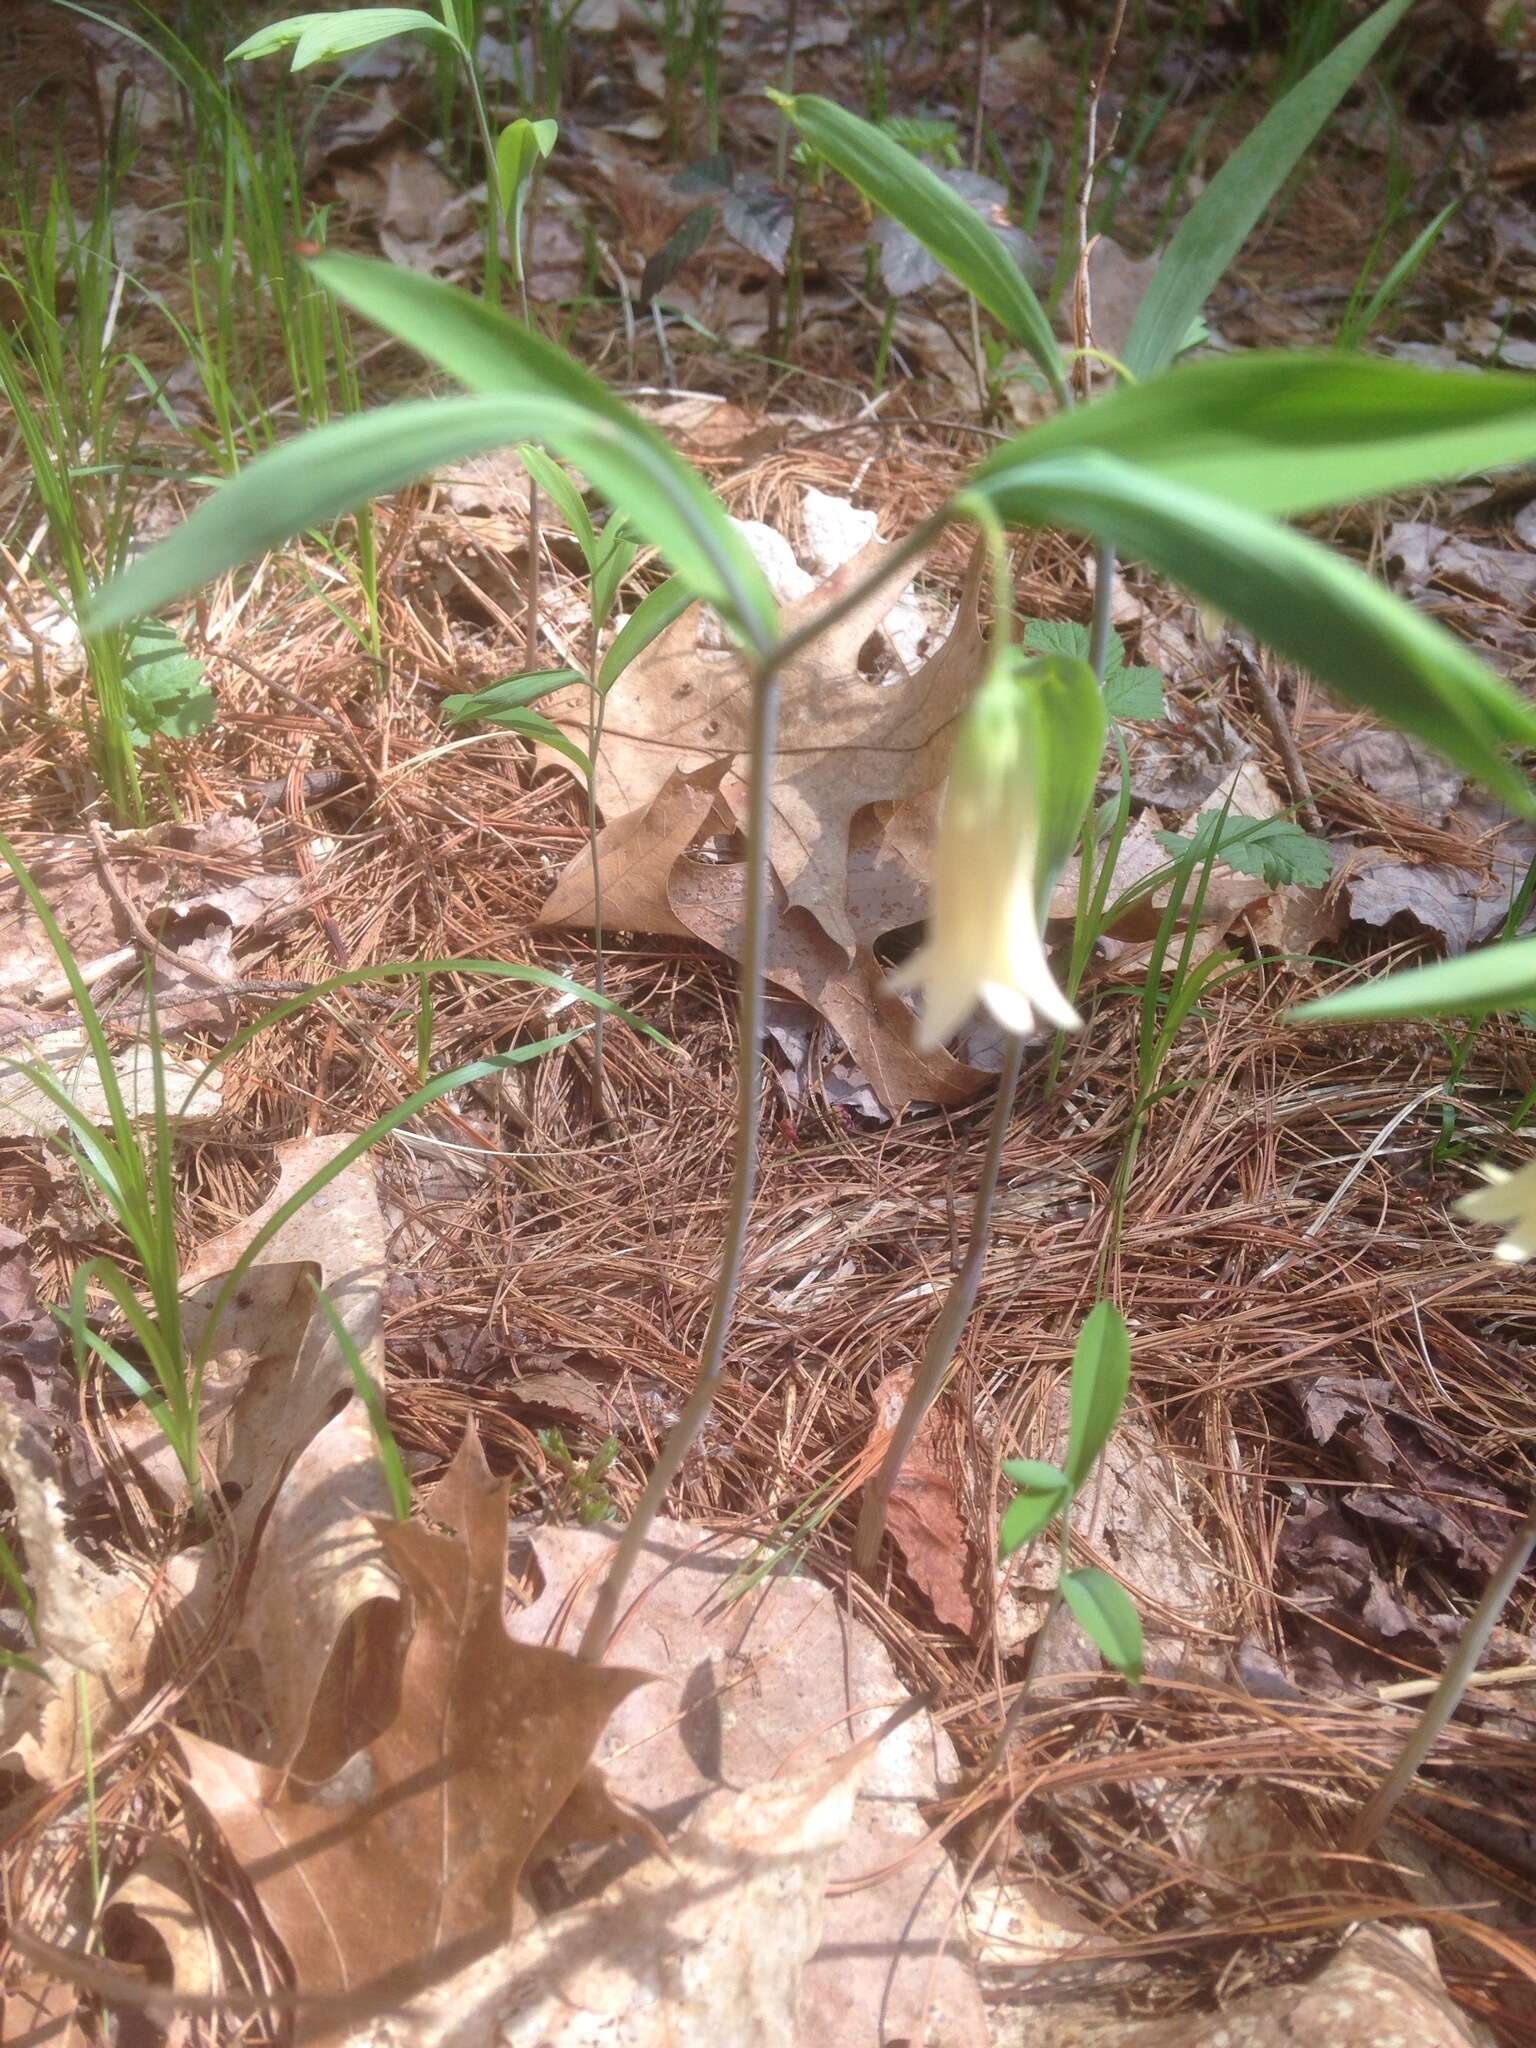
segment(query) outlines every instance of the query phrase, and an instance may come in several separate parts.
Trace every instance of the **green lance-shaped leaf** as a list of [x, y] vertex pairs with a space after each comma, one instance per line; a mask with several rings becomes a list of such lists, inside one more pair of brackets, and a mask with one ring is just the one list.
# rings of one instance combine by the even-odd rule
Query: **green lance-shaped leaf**
[[1389, 0], [1295, 85], [1271, 110], [1214, 176], [1176, 230], [1139, 307], [1123, 357], [1135, 377], [1146, 379], [1166, 367], [1179, 350], [1200, 310], [1259, 220], [1345, 94], [1413, 4], [1413, 0]]
[[508, 711], [521, 711], [554, 691], [586, 681], [581, 672], [568, 668], [526, 672], [499, 680], [476, 691], [451, 694], [443, 699], [441, 709], [449, 723], [457, 726], [477, 722], [491, 722]]
[[723, 507], [696, 472], [606, 386], [559, 347], [467, 293], [398, 266], [355, 256], [329, 253], [310, 266], [320, 281], [359, 313], [404, 341], [474, 392], [539, 394], [581, 409], [616, 430], [624, 474], [610, 461], [600, 475], [580, 454], [535, 427], [526, 433], [574, 462], [641, 536], [656, 545], [672, 567], [691, 581], [695, 594], [725, 612], [759, 652], [771, 642], [776, 629], [776, 610], [765, 577]]
[[1309, 1024], [1459, 1016], [1536, 1008], [1536, 936], [1495, 943], [1475, 953], [1396, 974], [1355, 989], [1302, 1004], [1289, 1014], [1294, 1022]]
[[973, 482], [978, 488], [1023, 466], [1094, 447], [1178, 483], [1233, 499], [1251, 511], [1290, 516], [1536, 458], [1536, 376], [1509, 372], [1462, 373], [1338, 352], [1259, 352], [1184, 365], [1144, 385], [1122, 385], [1013, 439], [989, 458]]
[[[621, 427], [568, 401], [528, 394], [413, 401], [329, 423], [261, 455], [216, 491], [188, 520], [102, 590], [87, 622], [93, 631], [154, 611], [227, 570], [341, 514], [450, 464], [536, 434], [580, 467], [610, 502], [629, 504], [638, 527], [682, 572], [694, 591], [702, 591], [735, 618], [738, 599], [752, 607], [755, 586], [724, 581], [733, 557], [718, 555], [700, 534], [695, 492], [679, 486], [675, 464], [657, 459], [648, 437], [629, 437]], [[761, 611], [748, 610], [754, 636], [769, 636]]]
[[535, 484], [549, 497], [581, 549], [590, 573], [597, 554], [597, 534], [579, 489], [571, 477], [541, 449], [531, 444], [525, 444], [517, 451]]
[[1011, 521], [1042, 526], [1060, 525], [1112, 541], [1123, 556], [1145, 562], [1245, 627], [1276, 651], [1385, 720], [1415, 734], [1526, 815], [1536, 811], [1532, 790], [1506, 756], [1505, 748], [1536, 748], [1536, 709], [1496, 677], [1450, 634], [1330, 550], [1269, 518], [1094, 450], [1048, 463], [1024, 464], [976, 483]]
[[1018, 1490], [1001, 1517], [999, 1532], [999, 1556], [1005, 1559], [1040, 1533], [1071, 1499], [1071, 1488], [1065, 1474], [1053, 1464], [1036, 1460], [1010, 1460], [1004, 1462], [1002, 1469]]
[[633, 661], [693, 602], [693, 595], [684, 578], [674, 576], [649, 591], [617, 634], [602, 661], [597, 679], [600, 691], [607, 692]]
[[1059, 1588], [1069, 1609], [1109, 1664], [1135, 1686], [1141, 1683], [1144, 1653], [1141, 1623], [1134, 1602], [1119, 1583], [1097, 1567], [1083, 1567], [1063, 1575]]
[[1008, 336], [1034, 358], [1059, 397], [1065, 392], [1061, 352], [1041, 303], [1008, 250], [972, 207], [932, 170], [877, 127], [831, 102], [815, 95], [786, 96], [770, 93], [811, 147], [868, 200], [897, 221], [1001, 324]]
[[459, 38], [442, 22], [422, 10], [408, 7], [367, 7], [338, 12], [307, 12], [258, 30], [228, 52], [225, 62], [251, 61], [291, 48], [293, 72], [360, 50], [403, 33], [424, 32], [463, 48]]
[[1075, 1346], [1071, 1372], [1069, 1437], [1065, 1463], [1066, 1480], [1074, 1493], [1081, 1488], [1104, 1449], [1125, 1402], [1130, 1382], [1130, 1340], [1125, 1322], [1113, 1304], [1102, 1300], [1090, 1311]]

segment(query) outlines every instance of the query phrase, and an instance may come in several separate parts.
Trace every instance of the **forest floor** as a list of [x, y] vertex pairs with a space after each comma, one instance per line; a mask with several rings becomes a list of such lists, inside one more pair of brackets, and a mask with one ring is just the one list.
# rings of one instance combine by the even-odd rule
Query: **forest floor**
[[[874, 1633], [970, 1770], [984, 1765], [1044, 1612], [1032, 1566], [994, 1567], [1002, 1458], [1052, 1454], [1075, 1332], [1100, 1294], [1117, 1302], [1133, 1333], [1133, 1405], [1077, 1549], [1133, 1590], [1148, 1630], [1147, 1679], [1132, 1695], [1066, 1625], [1039, 1659], [1011, 1771], [929, 1805], [959, 1871], [1013, 1911], [1012, 1936], [971, 1937], [998, 2040], [1064, 1982], [1140, 2019], [1193, 2019], [1258, 1986], [1305, 1978], [1363, 1921], [1429, 1927], [1439, 1972], [1467, 2020], [1526, 2041], [1536, 1905], [1536, 1584], [1527, 1576], [1492, 1640], [1488, 1671], [1373, 1858], [1332, 1853], [1454, 1642], [1534, 1484], [1536, 1291], [1451, 1210], [1483, 1159], [1516, 1163], [1536, 1077], [1532, 1021], [1316, 1030], [1287, 1019], [1299, 999], [1496, 935], [1536, 853], [1536, 835], [1430, 756], [1243, 649], [1172, 589], [1130, 566], [1114, 614], [1130, 660], [1162, 671], [1165, 716], [1127, 724], [1138, 846], [1228, 797], [1255, 816], [1293, 811], [1329, 845], [1327, 882], [1272, 884], [1219, 869], [1197, 942], [1250, 960], [1183, 1027], [1113, 1233], [1148, 932], [1109, 934], [1089, 970], [1084, 1033], [1028, 1054], [981, 1295], [876, 1585], [848, 1574], [857, 1496], [965, 1230], [1000, 1047], [980, 1027], [938, 1059], [915, 1056], [880, 974], [913, 943], [921, 907], [871, 912], [853, 965], [800, 958], [772, 998], [761, 1184], [725, 1385], [668, 1511], [799, 1565]], [[509, 453], [399, 494], [377, 508], [379, 654], [368, 647], [350, 548], [307, 543], [209, 587], [180, 624], [217, 705], [210, 724], [141, 754], [148, 838], [116, 833], [91, 784], [81, 644], [48, 589], [49, 547], [20, 439], [1, 422], [0, 823], [85, 960], [136, 947], [144, 922], [195, 966], [162, 987], [169, 1046], [192, 1065], [281, 991], [392, 960], [526, 961], [592, 983], [591, 930], [545, 915], [587, 860], [585, 798], [567, 768], [510, 733], [449, 726], [442, 701], [514, 673], [585, 660], [580, 559], [546, 498], [531, 634], [527, 478]], [[598, 1105], [590, 1035], [442, 1098], [374, 1153], [385, 1228], [380, 1309], [389, 1420], [415, 1489], [436, 1483], [471, 1420], [525, 1530], [626, 1515], [686, 1394], [710, 1308], [733, 1154], [735, 971], [709, 877], [737, 851], [705, 801], [677, 850], [696, 887], [616, 866], [605, 988], [668, 1042], [610, 1024]], [[861, 512], [898, 539], [1041, 400], [998, 359], [982, 395], [965, 302], [940, 284], [889, 298], [849, 188], [798, 189], [799, 279], [772, 267], [792, 217], [773, 184], [784, 23], [726, 4], [714, 87], [665, 55], [641, 11], [593, 0], [561, 50], [559, 136], [529, 218], [534, 318], [659, 425], [741, 518], [774, 530], [808, 588], [845, 560]], [[1458, 208], [1364, 345], [1423, 362], [1536, 366], [1536, 138], [1527, 62], [1463, 14], [1427, 8], [1392, 65], [1349, 102], [1206, 312], [1217, 346], [1324, 346], [1441, 207]], [[161, 395], [137, 445], [140, 533], [159, 535], [201, 495], [187, 425], [210, 426], [177, 324], [190, 329], [186, 105], [122, 32], [34, 0], [0, 22], [0, 67], [22, 200], [0, 250], [34, 227], [56, 165], [77, 215], [90, 212], [113, 122], [130, 124], [111, 199], [127, 287], [114, 333]], [[866, 110], [881, 90], [887, 114], [940, 118], [1052, 269], [1077, 223], [1062, 194], [1107, 12], [911, 6], [864, 21], [802, 1], [794, 84]], [[1095, 335], [1113, 354], [1148, 253], [1286, 78], [1286, 33], [1214, 4], [1133, 10], [1103, 83]], [[295, 1147], [361, 1130], [418, 1085], [420, 1011], [412, 986], [341, 988], [245, 1045], [175, 1156], [181, 1246], [191, 1276], [270, 1194]], [[76, 1525], [103, 1570], [154, 1538], [153, 1486], [124, 1405], [99, 1378], [80, 1389], [51, 1305], [91, 1256], [123, 1248], [60, 1157], [13, 1126], [0, 1139], [0, 1378], [57, 1456]], [[472, 159], [442, 149], [435, 72], [406, 39], [279, 86], [276, 64], [239, 75], [256, 123], [280, 89], [303, 128], [304, 233], [476, 284]], [[1536, 669], [1536, 479], [1521, 473], [1309, 522], [1528, 686]], [[125, 1861], [185, 1800], [169, 1727], [194, 1675], [182, 1669], [111, 1742], [102, 1819]], [[65, 1898], [88, 1861], [76, 1750], [66, 1774], [12, 1764], [10, 1892]], [[549, 990], [453, 973], [435, 984], [431, 1058], [446, 1066], [541, 1038], [573, 1020]], [[852, 657], [871, 675], [927, 660], [967, 603], [965, 543], [949, 538]], [[18, 897], [0, 927], [0, 1012], [15, 1056], [61, 1016]], [[1086, 622], [1092, 556], [1073, 540], [1041, 535], [1015, 553], [1021, 617]], [[232, 346], [276, 438], [298, 423], [280, 342], [256, 308]], [[365, 401], [431, 386], [408, 353], [354, 329]], [[700, 194], [724, 137], [737, 203], [689, 255], [667, 246]], [[88, 1996], [31, 2038], [143, 2040], [142, 2020]], [[95, 1954], [161, 1978], [165, 1960], [109, 1917]], [[248, 1923], [234, 1976], [282, 1974]], [[888, 818], [875, 778], [854, 837]]]

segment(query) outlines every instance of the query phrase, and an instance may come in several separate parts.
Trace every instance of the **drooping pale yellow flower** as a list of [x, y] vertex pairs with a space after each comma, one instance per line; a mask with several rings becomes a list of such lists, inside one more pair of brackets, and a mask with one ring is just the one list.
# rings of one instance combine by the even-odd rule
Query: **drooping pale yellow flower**
[[1009, 1032], [1023, 1035], [1045, 1026], [1076, 1030], [1080, 1021], [1052, 972], [1042, 933], [1046, 903], [1091, 799], [1104, 736], [1102, 701], [1092, 675], [1083, 663], [1054, 655], [1026, 663], [1011, 655], [982, 683], [957, 732], [933, 856], [926, 942], [892, 977], [893, 988], [920, 990], [923, 1008], [915, 1042], [924, 1050], [942, 1044], [980, 1004]]
[[1536, 1157], [1515, 1172], [1484, 1164], [1477, 1169], [1489, 1185], [1457, 1200], [1457, 1212], [1473, 1221], [1504, 1227], [1507, 1234], [1494, 1250], [1495, 1258], [1515, 1263], [1536, 1257]]

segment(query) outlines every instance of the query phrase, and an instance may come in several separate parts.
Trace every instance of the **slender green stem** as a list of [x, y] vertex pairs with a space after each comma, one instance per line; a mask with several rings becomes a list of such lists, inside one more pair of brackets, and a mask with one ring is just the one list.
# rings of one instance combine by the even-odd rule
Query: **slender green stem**
[[1095, 554], [1095, 585], [1089, 632], [1089, 663], [1100, 680], [1105, 677], [1112, 622], [1113, 599], [1117, 565], [1116, 552], [1113, 542], [1102, 541], [1097, 544]]
[[890, 1496], [921, 1425], [944, 1383], [981, 1286], [1001, 1161], [1021, 1070], [1024, 1042], [1021, 1035], [1010, 1033], [974, 1206], [965, 1257], [931, 1330], [921, 1363], [897, 1421], [877, 1476], [865, 1487], [852, 1557], [856, 1569], [867, 1576], [874, 1570], [882, 1540]]
[[488, 215], [485, 260], [485, 296], [488, 303], [494, 306], [500, 298], [501, 276], [500, 238], [503, 213], [496, 145], [473, 53], [465, 48], [464, 62], [486, 165]]
[[1005, 1766], [1009, 1743], [1025, 1713], [1048, 1636], [1064, 1603], [1061, 1584], [1070, 1566], [1070, 1538], [1071, 1508], [1070, 1504], [1061, 1517], [1058, 1542], [1058, 1570], [1044, 1616], [1030, 1646], [1027, 1668], [1017, 1694], [1007, 1710], [987, 1766], [989, 1774]]
[[723, 1372], [727, 1344], [744, 1264], [756, 1185], [764, 1018], [764, 980], [769, 902], [768, 848], [781, 664], [785, 654], [782, 645], [763, 658], [754, 669], [750, 743], [751, 777], [745, 853], [745, 915], [738, 998], [737, 1115], [733, 1173], [721, 1266], [692, 1394], [662, 1448], [601, 1585], [580, 1644], [581, 1657], [599, 1662], [612, 1635], [625, 1587], [668, 1490], [708, 1418]]
[[1534, 1501], [1511, 1539], [1436, 1688], [1392, 1769], [1351, 1830], [1345, 1847], [1349, 1853], [1367, 1854], [1461, 1701], [1497, 1622], [1536, 1547], [1536, 1505]]
[[[593, 988], [600, 997], [605, 995], [605, 943], [602, 874], [598, 845], [597, 766], [602, 739], [606, 702], [605, 694], [596, 688], [595, 679], [589, 694], [588, 732], [587, 819], [593, 899]], [[595, 1125], [606, 1120], [604, 1013], [600, 1006], [595, 1012], [592, 1039], [592, 1112]]]

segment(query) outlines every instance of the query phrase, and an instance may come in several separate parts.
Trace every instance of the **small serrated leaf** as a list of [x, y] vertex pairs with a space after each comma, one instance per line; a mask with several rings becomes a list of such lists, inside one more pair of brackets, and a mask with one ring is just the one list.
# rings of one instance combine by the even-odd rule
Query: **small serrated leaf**
[[1332, 857], [1328, 844], [1306, 833], [1289, 818], [1256, 819], [1210, 810], [1199, 815], [1193, 836], [1158, 831], [1155, 838], [1177, 859], [1192, 857], [1197, 865], [1214, 856], [1236, 871], [1276, 887], [1286, 884], [1323, 888], [1332, 875]]
[[1111, 664], [1105, 677], [1104, 690], [1106, 709], [1113, 718], [1145, 721], [1158, 720], [1164, 716], [1164, 677], [1157, 667], [1127, 664]]
[[[1022, 628], [1021, 643], [1025, 650], [1032, 653], [1056, 653], [1086, 662], [1089, 658], [1090, 636], [1087, 627], [1072, 621], [1030, 620]], [[1123, 662], [1123, 651], [1116, 636], [1112, 634], [1107, 665], [1112, 670]]]
[[172, 627], [149, 619], [136, 625], [126, 646], [123, 681], [128, 717], [128, 735], [134, 747], [145, 745], [152, 737], [190, 738], [205, 729], [215, 716], [215, 700], [204, 680], [205, 666], [190, 653]]
[[1142, 1680], [1144, 1650], [1142, 1627], [1134, 1602], [1119, 1583], [1097, 1567], [1083, 1567], [1063, 1575], [1059, 1588], [1069, 1609], [1109, 1664], [1135, 1686]]
[[[1108, 642], [1103, 686], [1105, 706], [1110, 716], [1122, 719], [1155, 720], [1164, 716], [1163, 675], [1156, 667], [1126, 664], [1124, 645], [1117, 633], [1111, 632]], [[1073, 621], [1032, 620], [1023, 626], [1022, 643], [1027, 651], [1062, 653], [1087, 662], [1089, 655], [1090, 637], [1088, 628]]]

